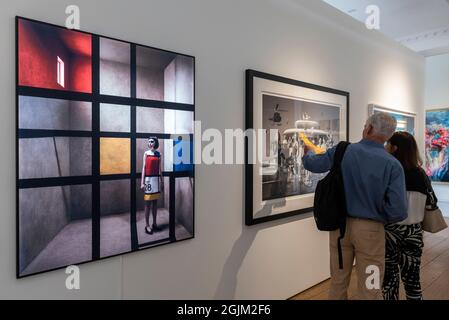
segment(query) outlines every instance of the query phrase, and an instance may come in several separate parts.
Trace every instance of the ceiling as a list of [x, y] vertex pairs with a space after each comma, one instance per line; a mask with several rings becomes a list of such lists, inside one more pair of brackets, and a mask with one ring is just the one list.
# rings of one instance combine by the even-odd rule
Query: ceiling
[[379, 31], [401, 43], [409, 48], [426, 56], [442, 54], [449, 52], [449, 0], [322, 0], [360, 21], [364, 23], [368, 16], [365, 12], [368, 5], [377, 5], [380, 10], [380, 29]]

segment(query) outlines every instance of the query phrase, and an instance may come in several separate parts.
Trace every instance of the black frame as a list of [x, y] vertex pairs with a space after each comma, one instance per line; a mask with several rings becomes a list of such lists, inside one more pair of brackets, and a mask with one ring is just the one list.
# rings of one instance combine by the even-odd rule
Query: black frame
[[[93, 262], [144, 250], [175, 242], [180, 242], [195, 238], [195, 164], [192, 171], [163, 172], [163, 177], [169, 177], [169, 237], [142, 244], [138, 244], [136, 218], [136, 179], [141, 178], [141, 172], [136, 171], [136, 139], [154, 136], [160, 139], [169, 139], [172, 135], [163, 133], [136, 133], [136, 107], [145, 107], [188, 111], [193, 112], [193, 118], [195, 122], [196, 80], [196, 62], [193, 56], [150, 46], [79, 30], [74, 31], [90, 35], [92, 39], [92, 92], [88, 93], [23, 86], [19, 86], [19, 44], [18, 23], [19, 19], [46, 25], [57, 28], [66, 29], [65, 27], [20, 16], [15, 16], [16, 82], [16, 278], [18, 279], [66, 268], [67, 266], [59, 267], [20, 276], [20, 243], [19, 230], [20, 226], [19, 209], [19, 190], [28, 188], [90, 184], [92, 188], [92, 259], [85, 261], [80, 261], [77, 265]], [[19, 179], [19, 138], [56, 137], [54, 136], [75, 137], [92, 137], [92, 171], [90, 176], [77, 176], [50, 178], [26, 179]], [[136, 50], [137, 46], [161, 51], [191, 58], [193, 62], [193, 104], [188, 104], [136, 98]], [[19, 96], [26, 96], [91, 102], [92, 118], [92, 127], [91, 131], [19, 129]], [[130, 251], [104, 257], [100, 257], [100, 182], [109, 180], [130, 180], [130, 213], [131, 247]], [[100, 38], [119, 41], [129, 44], [130, 48], [131, 97], [125, 97], [100, 94], [100, 65], [99, 42]], [[100, 137], [129, 138], [131, 145], [131, 168], [129, 174], [100, 175]], [[193, 178], [192, 213], [193, 224], [191, 237], [176, 240], [175, 231], [175, 178]], [[100, 103], [123, 105], [130, 106], [130, 113], [131, 123], [130, 132], [100, 132], [99, 108]], [[188, 136], [193, 143], [194, 133], [180, 136]]]
[[[350, 94], [351, 93], [331, 88], [313, 84], [262, 72], [249, 69], [246, 72], [246, 113], [245, 130], [252, 129], [254, 128], [253, 115], [253, 79], [258, 78], [265, 79], [316, 90], [339, 95], [345, 96], [347, 101], [346, 110], [346, 140], [349, 140], [349, 120]], [[290, 217], [309, 213], [313, 211], [313, 207], [296, 210], [275, 215], [258, 218], [254, 218], [253, 213], [253, 164], [249, 164], [249, 142], [247, 137], [245, 140], [245, 224], [249, 226]]]

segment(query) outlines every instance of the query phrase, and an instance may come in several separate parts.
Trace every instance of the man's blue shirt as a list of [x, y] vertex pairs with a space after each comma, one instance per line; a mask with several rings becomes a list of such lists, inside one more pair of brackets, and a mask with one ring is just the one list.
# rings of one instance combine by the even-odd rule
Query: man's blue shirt
[[[382, 144], [369, 140], [364, 139], [357, 143], [349, 145], [343, 158], [342, 165], [342, 170], [347, 206], [348, 214], [352, 217], [369, 219], [386, 223], [394, 223], [399, 222], [407, 218], [407, 200], [404, 171], [399, 161], [387, 152], [385, 150]], [[336, 147], [330, 149], [324, 154], [318, 155], [310, 151], [303, 157], [303, 161], [305, 169], [315, 173], [324, 173], [330, 170], [333, 164]]]

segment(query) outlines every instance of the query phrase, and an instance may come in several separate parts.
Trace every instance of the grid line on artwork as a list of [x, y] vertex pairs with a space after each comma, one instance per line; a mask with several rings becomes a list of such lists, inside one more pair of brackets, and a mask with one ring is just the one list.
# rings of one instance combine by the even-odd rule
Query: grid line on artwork
[[[162, 172], [162, 176], [169, 178], [170, 185], [169, 202], [169, 236], [166, 238], [140, 244], [138, 242], [136, 216], [137, 212], [136, 195], [136, 179], [140, 178], [141, 172], [136, 167], [136, 139], [143, 139], [152, 136], [162, 139], [170, 139], [174, 135], [165, 133], [137, 133], [136, 107], [142, 107], [195, 112], [195, 100], [193, 91], [193, 103], [191, 104], [136, 98], [137, 45], [130, 42], [130, 65], [131, 75], [130, 87], [131, 97], [125, 97], [105, 95], [100, 93], [100, 36], [89, 33], [92, 37], [92, 92], [88, 93], [24, 86], [20, 86], [17, 75], [16, 87], [17, 137], [16, 141], [17, 159], [17, 168], [16, 172], [17, 180], [17, 210], [19, 210], [19, 190], [34, 188], [87, 185], [92, 185], [92, 260], [102, 259], [100, 247], [101, 209], [100, 203], [101, 181], [130, 180], [130, 196], [131, 252], [142, 248], [176, 241], [175, 228], [175, 178], [194, 178], [194, 170], [186, 171]], [[76, 137], [91, 138], [91, 175], [24, 179], [19, 179], [19, 168], [18, 152], [20, 139], [45, 138], [48, 137]], [[91, 131], [71, 130], [20, 129], [18, 120], [19, 96], [58, 99], [70, 101], [91, 102], [92, 126]], [[130, 172], [125, 174], [100, 174], [100, 139], [105, 137], [112, 138], [127, 138], [131, 141], [130, 156]], [[130, 106], [130, 132], [101, 132], [100, 127], [100, 107], [102, 103]], [[22, 278], [19, 268], [19, 250], [17, 256], [17, 276]], [[193, 141], [193, 134], [176, 134], [176, 136], [188, 136], [190, 141]], [[18, 52], [18, 37], [16, 29], [16, 52]], [[38, 272], [32, 274], [59, 269], [53, 268]], [[179, 55], [192, 58], [195, 65], [194, 57], [175, 53]], [[18, 76], [18, 60], [15, 72]], [[195, 78], [195, 67], [193, 68], [193, 81]], [[115, 254], [106, 257], [113, 257], [121, 254]], [[17, 228], [19, 228], [19, 220], [17, 220]], [[112, 39], [107, 37], [101, 36], [101, 38]], [[19, 243], [19, 236], [16, 241]], [[167, 50], [155, 49], [162, 51]]]
[[[88, 138], [93, 137], [92, 131], [68, 130], [58, 130], [36, 129], [19, 129], [18, 134], [20, 139], [29, 138], [59, 137], [83, 137]], [[159, 139], [170, 139], [174, 136], [189, 137], [189, 141], [193, 141], [194, 134], [176, 134], [156, 133], [152, 132], [140, 133], [136, 133], [134, 129], [134, 132], [99, 132], [99, 137], [124, 138], [144, 139], [149, 136], [153, 136]]]
[[100, 86], [100, 63], [99, 58], [100, 50], [99, 45], [100, 45], [98, 36], [92, 36], [92, 159], [92, 175], [93, 179], [92, 188], [92, 259], [96, 260], [100, 258], [100, 247], [101, 243], [100, 234], [100, 218], [101, 220], [100, 212], [101, 208], [100, 201], [100, 176], [101, 178], [100, 169], [100, 138], [99, 134], [100, 126], [100, 102], [99, 98]]
[[[176, 102], [172, 102], [155, 100], [129, 97], [123, 97], [98, 94], [97, 99], [102, 103], [122, 105], [135, 105], [141, 107], [164, 109], [168, 109], [195, 112], [195, 105]], [[90, 102], [94, 101], [93, 94], [67, 91], [51, 89], [30, 87], [24, 86], [18, 86], [18, 96], [24, 96], [70, 100]]]
[[[131, 201], [131, 216], [130, 218], [131, 226], [130, 230], [131, 234], [131, 249], [134, 250], [138, 249], [138, 242], [137, 221], [136, 212], [137, 214], [136, 195], [136, 178], [132, 178], [131, 181], [130, 191], [131, 197], [135, 201]], [[137, 52], [135, 44], [131, 44], [130, 49], [130, 62], [131, 66], [130, 83], [130, 88], [131, 98], [134, 99], [136, 98], [137, 77], [136, 70], [136, 60]], [[136, 172], [136, 138], [131, 139], [131, 175], [135, 176]], [[136, 105], [132, 103], [130, 107], [131, 109], [131, 119], [130, 130], [133, 135], [136, 131]]]
[[[20, 179], [18, 182], [18, 189], [39, 188], [44, 187], [65, 186], [76, 185], [91, 184], [94, 180], [93, 175], [87, 176], [76, 176], [62, 177], [46, 178], [42, 178]], [[137, 172], [133, 174], [120, 174], [102, 175], [99, 177], [99, 181], [122, 180], [129, 179], [137, 179], [141, 177], [141, 172]], [[178, 171], [174, 172], [163, 172], [162, 175], [163, 177], [184, 178], [193, 178], [194, 174], [190, 171]]]

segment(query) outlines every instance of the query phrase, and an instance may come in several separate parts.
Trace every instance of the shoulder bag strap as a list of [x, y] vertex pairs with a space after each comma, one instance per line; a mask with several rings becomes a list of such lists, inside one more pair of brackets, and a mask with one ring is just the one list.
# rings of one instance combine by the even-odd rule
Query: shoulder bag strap
[[430, 205], [432, 209], [436, 209], [438, 208], [437, 203], [438, 201], [432, 186], [430, 179], [427, 175], [423, 169], [422, 171], [423, 175], [426, 186], [427, 194], [427, 198], [426, 205]]

